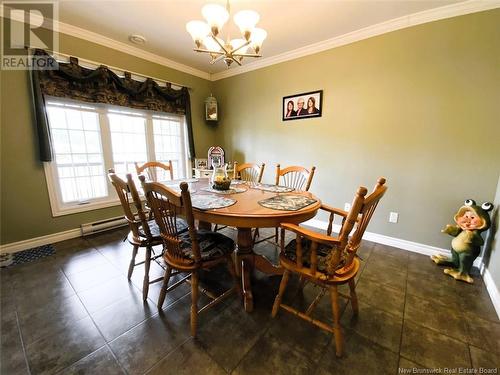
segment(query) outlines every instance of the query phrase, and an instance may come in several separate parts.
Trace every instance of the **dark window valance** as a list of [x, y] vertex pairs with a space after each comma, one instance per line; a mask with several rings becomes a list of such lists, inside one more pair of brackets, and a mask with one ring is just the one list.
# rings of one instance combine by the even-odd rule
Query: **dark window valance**
[[[130, 73], [126, 72], [124, 78], [120, 77], [105, 66], [101, 66], [96, 69], [91, 69], [80, 66], [77, 58], [71, 57], [69, 63], [55, 62], [56, 70], [34, 70], [30, 71], [33, 93], [33, 97], [40, 149], [40, 161], [52, 161], [52, 151], [47, 116], [45, 110], [45, 95], [93, 103], [102, 103], [146, 110], [185, 115], [187, 125], [189, 144], [189, 152], [191, 159], [195, 156], [189, 90], [185, 87], [175, 91], [168, 83], [166, 88], [159, 86], [157, 82], [148, 77], [144, 82], [133, 80]], [[33, 55], [55, 60], [43, 50], [35, 50]]]

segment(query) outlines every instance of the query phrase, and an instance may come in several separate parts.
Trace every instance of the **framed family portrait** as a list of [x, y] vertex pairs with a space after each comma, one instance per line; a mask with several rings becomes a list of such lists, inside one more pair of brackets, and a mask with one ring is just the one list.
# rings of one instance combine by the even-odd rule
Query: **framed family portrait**
[[282, 107], [283, 121], [302, 119], [318, 117], [322, 117], [322, 102], [323, 90], [315, 91], [292, 95], [283, 97]]

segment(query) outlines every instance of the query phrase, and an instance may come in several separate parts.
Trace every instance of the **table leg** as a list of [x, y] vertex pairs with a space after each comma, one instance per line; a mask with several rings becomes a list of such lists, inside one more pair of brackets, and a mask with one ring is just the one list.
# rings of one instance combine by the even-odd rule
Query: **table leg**
[[238, 228], [237, 242], [238, 246], [236, 252], [236, 257], [237, 273], [241, 276], [245, 311], [250, 312], [253, 310], [253, 295], [252, 295], [250, 279], [253, 267], [253, 243], [251, 229], [249, 228]]

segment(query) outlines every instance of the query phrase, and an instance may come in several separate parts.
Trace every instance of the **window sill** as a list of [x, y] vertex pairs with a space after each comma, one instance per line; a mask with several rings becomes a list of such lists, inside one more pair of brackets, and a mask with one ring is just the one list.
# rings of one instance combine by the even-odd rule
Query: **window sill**
[[54, 207], [54, 205], [51, 205], [52, 215], [53, 217], [57, 217], [83, 212], [91, 211], [114, 206], [120, 206], [120, 202], [119, 199], [114, 199], [112, 200], [99, 202], [95, 202], [87, 204], [70, 206], [64, 207]]

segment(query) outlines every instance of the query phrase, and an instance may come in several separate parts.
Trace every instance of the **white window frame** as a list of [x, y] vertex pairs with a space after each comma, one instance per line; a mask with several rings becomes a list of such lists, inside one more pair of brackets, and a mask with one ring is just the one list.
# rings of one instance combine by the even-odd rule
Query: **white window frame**
[[[137, 113], [145, 117], [146, 146], [148, 161], [156, 161], [156, 154], [154, 146], [153, 117], [178, 117], [181, 124], [181, 140], [184, 139], [181, 143], [181, 170], [183, 169], [187, 178], [191, 177], [191, 161], [188, 150], [188, 143], [185, 116], [144, 110], [138, 110], [124, 107], [102, 104], [92, 104], [54, 97], [47, 97], [45, 102], [49, 103], [54, 102], [64, 104], [93, 107], [98, 114], [105, 172], [114, 166], [110, 129], [108, 115], [108, 110], [127, 112], [132, 112]], [[63, 203], [58, 177], [56, 161], [52, 161], [43, 163], [51, 209], [53, 217], [55, 217], [120, 205], [119, 199], [114, 188], [106, 177], [108, 192], [108, 197], [92, 199], [86, 202], [77, 202]]]

